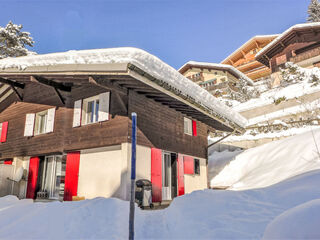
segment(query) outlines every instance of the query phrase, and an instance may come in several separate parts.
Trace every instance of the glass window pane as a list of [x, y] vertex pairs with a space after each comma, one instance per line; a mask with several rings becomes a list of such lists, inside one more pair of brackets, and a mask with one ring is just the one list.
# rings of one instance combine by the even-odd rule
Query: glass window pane
[[99, 121], [98, 120], [99, 108], [99, 100], [96, 100], [95, 111], [95, 122]]

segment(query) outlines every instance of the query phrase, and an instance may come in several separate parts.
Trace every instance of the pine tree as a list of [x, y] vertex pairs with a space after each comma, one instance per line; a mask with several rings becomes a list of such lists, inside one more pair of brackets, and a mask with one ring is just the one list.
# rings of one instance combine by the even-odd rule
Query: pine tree
[[33, 47], [33, 42], [34, 44], [33, 38], [31, 37], [29, 32], [23, 32], [20, 30], [24, 27], [22, 25], [18, 25], [14, 24], [10, 21], [6, 26], [7, 27], [0, 27], [0, 59], [8, 57], [15, 57], [28, 55], [35, 54], [35, 53], [30, 51], [25, 47], [28, 46]]
[[311, 0], [310, 4], [308, 8], [308, 13], [309, 15], [307, 19], [308, 22], [320, 22], [320, 2], [317, 0]]

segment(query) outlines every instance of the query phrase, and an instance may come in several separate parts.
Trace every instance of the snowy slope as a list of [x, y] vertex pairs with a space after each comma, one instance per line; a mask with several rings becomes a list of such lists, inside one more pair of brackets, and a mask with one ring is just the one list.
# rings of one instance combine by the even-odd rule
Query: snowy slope
[[236, 112], [222, 103], [205, 90], [193, 82], [186, 78], [173, 68], [156, 57], [141, 49], [126, 47], [121, 48], [99, 49], [90, 50], [72, 51], [23, 57], [13, 58], [8, 58], [0, 60], [0, 73], [10, 69], [14, 68], [17, 72], [22, 72], [29, 67], [50, 66], [56, 65], [87, 64], [98, 64], [129, 63], [141, 69], [155, 78], [159, 79], [166, 83], [171, 87], [186, 96], [193, 99], [197, 103], [209, 110], [214, 115], [236, 124], [243, 128], [247, 123], [246, 119]]
[[238, 190], [257, 188], [266, 187], [302, 173], [316, 169], [320, 169], [320, 129], [311, 131], [288, 138], [282, 140], [276, 141], [253, 148], [247, 150], [236, 156], [234, 160], [228, 165], [215, 177], [210, 182], [211, 186], [230, 186], [229, 189]]

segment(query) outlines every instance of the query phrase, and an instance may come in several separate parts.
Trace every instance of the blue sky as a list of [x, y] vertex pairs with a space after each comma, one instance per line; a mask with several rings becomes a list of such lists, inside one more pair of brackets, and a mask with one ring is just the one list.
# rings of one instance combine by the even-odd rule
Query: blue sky
[[18, 24], [23, 24], [24, 30], [30, 32], [36, 42], [33, 50], [39, 53], [44, 53], [83, 49], [105, 48], [127, 46], [131, 46], [141, 48], [157, 56], [172, 66], [178, 68], [188, 60], [215, 62], [219, 62], [254, 35], [280, 33], [292, 25], [305, 22], [307, 15], [307, 10], [310, 0], [125, 0], [54, 0], [0, 0], [0, 26], [4, 26], [10, 20]]

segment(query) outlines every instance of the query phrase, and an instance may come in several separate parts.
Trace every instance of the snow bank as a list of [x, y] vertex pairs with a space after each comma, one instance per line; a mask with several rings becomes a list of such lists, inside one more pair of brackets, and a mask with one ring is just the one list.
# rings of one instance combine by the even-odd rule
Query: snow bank
[[116, 199], [111, 199], [97, 198], [92, 200], [88, 200], [76, 202], [67, 202], [35, 203], [31, 200], [20, 200], [11, 196], [0, 198], [0, 239], [90, 239], [128, 239], [127, 231], [128, 227], [128, 211], [129, 207], [127, 202]]
[[320, 239], [320, 232], [319, 228], [320, 218], [320, 199], [317, 199], [304, 203], [286, 211], [277, 217], [268, 225], [264, 234], [263, 239]]
[[[315, 170], [266, 188], [242, 191], [231, 191], [209, 190], [198, 191], [176, 198], [168, 208], [158, 211], [142, 211], [136, 207], [135, 239], [257, 239], [261, 239], [269, 223], [285, 212], [302, 204], [320, 198], [320, 170]], [[76, 202], [70, 202], [34, 203], [30, 200], [19, 200], [14, 197], [0, 198], [0, 239], [128, 239], [128, 219], [129, 203], [121, 200], [100, 198]], [[305, 219], [301, 226], [316, 234], [320, 232], [318, 225], [310, 224], [310, 221], [319, 219], [315, 217], [307, 219], [310, 212], [308, 207], [303, 207], [309, 212], [305, 214], [295, 211], [294, 215]], [[293, 219], [290, 216], [288, 223], [281, 221], [284, 229], [288, 229]]]
[[178, 90], [184, 95], [193, 99], [199, 104], [210, 110], [212, 115], [220, 117], [228, 122], [230, 122], [244, 128], [247, 123], [246, 119], [236, 112], [218, 100], [208, 92], [182, 75], [173, 68], [156, 57], [140, 49], [126, 47], [122, 48], [99, 49], [91, 50], [71, 51], [65, 52], [31, 56], [12, 58], [8, 58], [0, 60], [0, 69], [4, 70], [12, 68], [16, 68], [22, 71], [28, 67], [75, 64], [101, 64], [124, 63], [129, 63], [137, 67], [146, 72], [155, 78], [159, 79], [168, 84], [174, 89]]
[[238, 149], [240, 150], [230, 151], [226, 150], [221, 152], [213, 152], [209, 155], [208, 168], [208, 176], [209, 180], [213, 179], [227, 164], [229, 164], [232, 159], [243, 151], [243, 150]]
[[[169, 207], [165, 210], [151, 213], [152, 217], [149, 216], [148, 228], [142, 235], [140, 231], [144, 226], [140, 226], [137, 239], [147, 239], [156, 237], [162, 239], [261, 239], [268, 224], [279, 215], [288, 210], [306, 202], [316, 199], [320, 199], [320, 190], [319, 186], [320, 176], [320, 170], [306, 173], [267, 188], [242, 191], [234, 191], [212, 190], [197, 191], [175, 199]], [[314, 226], [312, 232], [320, 232], [319, 226]], [[309, 220], [301, 226], [309, 224]]]
[[309, 131], [305, 133], [281, 140], [262, 145], [255, 148], [249, 149], [238, 155], [210, 182], [211, 186], [230, 186], [229, 189], [236, 190], [248, 189], [265, 187], [279, 182], [296, 175], [316, 169], [320, 169], [320, 158], [319, 154], [320, 146], [320, 129]]

